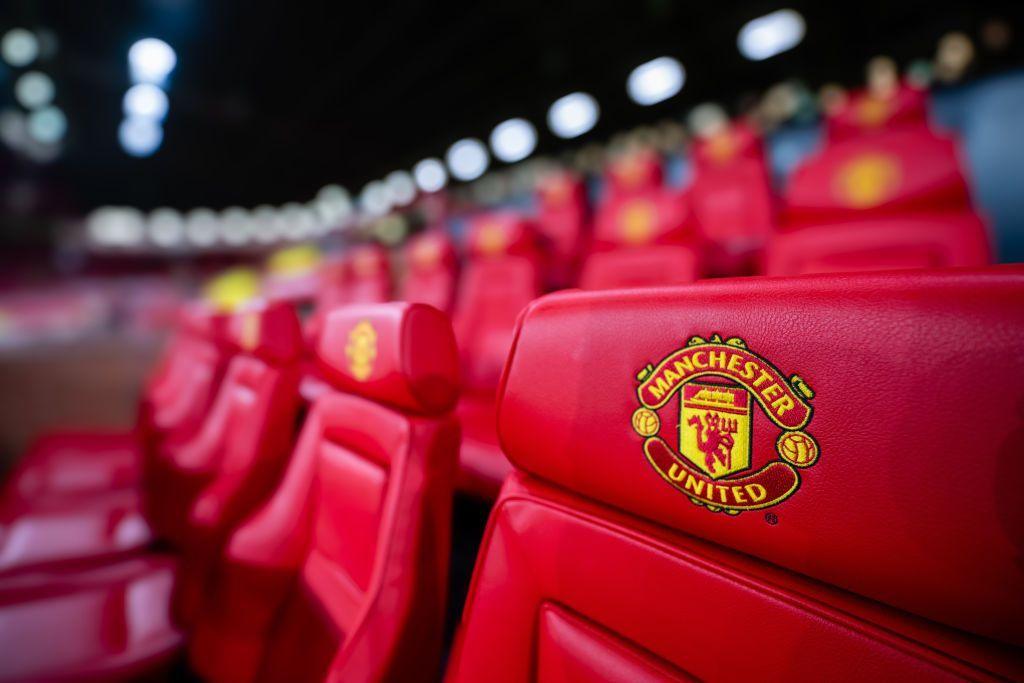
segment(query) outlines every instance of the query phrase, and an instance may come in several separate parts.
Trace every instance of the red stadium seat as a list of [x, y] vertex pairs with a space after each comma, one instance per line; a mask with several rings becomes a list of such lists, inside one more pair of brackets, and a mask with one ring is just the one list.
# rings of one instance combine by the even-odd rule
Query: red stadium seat
[[453, 321], [461, 355], [464, 393], [458, 408], [463, 433], [458, 483], [459, 489], [487, 498], [495, 495], [510, 466], [498, 446], [494, 418], [494, 400], [502, 368], [510, 346], [517, 317], [527, 304], [540, 294], [540, 259], [535, 228], [532, 223], [514, 213], [494, 213], [476, 217], [470, 226], [468, 240], [469, 257], [461, 281], [458, 302]]
[[664, 173], [661, 159], [655, 151], [643, 149], [631, 152], [617, 159], [609, 165], [606, 172], [604, 194], [607, 199], [624, 196], [630, 196], [638, 192], [662, 187], [664, 183]]
[[212, 683], [263, 681], [321, 681], [328, 670], [335, 681], [433, 680], [439, 665], [450, 528], [450, 511], [459, 429], [450, 412], [458, 393], [458, 359], [450, 322], [435, 309], [419, 304], [358, 305], [337, 309], [328, 316], [317, 350], [323, 375], [335, 389], [321, 396], [313, 406], [280, 487], [268, 503], [233, 534], [189, 651], [196, 670]]
[[450, 312], [453, 306], [458, 276], [458, 262], [455, 248], [450, 237], [442, 230], [438, 229], [423, 233], [410, 240], [404, 250], [406, 274], [401, 287], [400, 297], [403, 301], [429, 304], [445, 312]]
[[6, 482], [1, 505], [38, 502], [42, 497], [103, 493], [118, 488], [137, 485], [140, 479], [143, 457], [165, 439], [185, 438], [199, 428], [233, 351], [224, 338], [225, 316], [200, 305], [193, 305], [183, 311], [178, 331], [165, 351], [145, 387], [135, 428], [129, 432], [84, 432], [70, 431], [45, 434], [34, 442]]
[[197, 609], [207, 572], [228, 532], [273, 490], [285, 465], [295, 431], [299, 405], [300, 355], [304, 347], [297, 317], [291, 307], [278, 303], [252, 306], [236, 314], [230, 323], [230, 332], [243, 351], [233, 359], [207, 419], [199, 433], [185, 444], [169, 444], [161, 452], [147, 476], [147, 513], [159, 535], [172, 543], [184, 555], [175, 606], [180, 620], [186, 624]]
[[690, 211], [686, 195], [668, 188], [651, 187], [628, 194], [621, 193], [608, 197], [597, 210], [593, 249], [584, 264], [580, 278], [580, 287], [587, 289], [604, 289], [679, 284], [691, 282], [699, 275], [700, 255], [690, 219]]
[[865, 90], [850, 94], [843, 105], [826, 119], [829, 140], [834, 142], [904, 128], [919, 128], [927, 126], [927, 97], [925, 91], [904, 85], [897, 88], [891, 95], [887, 96]]
[[577, 280], [581, 261], [589, 246], [589, 219], [586, 187], [581, 178], [565, 171], [545, 175], [538, 184], [537, 191], [538, 205], [537, 226], [541, 236], [545, 241], [546, 273], [545, 280], [549, 289], [557, 289], [572, 286]]
[[392, 290], [389, 253], [386, 248], [378, 244], [364, 244], [351, 249], [348, 256], [349, 278], [347, 298], [345, 303], [376, 303], [389, 301], [392, 297]]
[[1024, 676], [1024, 589], [1020, 561], [1024, 509], [1018, 502], [1024, 474], [1018, 457], [1024, 399], [1024, 267], [710, 281], [687, 287], [645, 291], [556, 294], [536, 302], [523, 317], [506, 372], [499, 409], [500, 438], [515, 467], [492, 512], [448, 673], [448, 682], [477, 681], [891, 680], [1020, 679]]
[[795, 173], [786, 195], [787, 228], [774, 237], [767, 251], [765, 269], [768, 274], [784, 275], [834, 270], [859, 270], [961, 265], [970, 266], [984, 265], [991, 259], [987, 230], [971, 207], [967, 187], [953, 141], [934, 136], [924, 128], [906, 128], [833, 144]]
[[133, 558], [90, 568], [66, 578], [49, 576], [44, 583], [34, 576], [23, 577], [25, 582], [6, 580], [0, 587], [0, 681], [107, 681], [153, 680], [161, 670], [166, 671], [184, 639], [172, 623], [169, 607], [174, 577], [174, 562], [165, 557], [153, 556]]
[[705, 269], [713, 273], [727, 275], [750, 274], [758, 268], [760, 255], [775, 227], [775, 206], [761, 140], [747, 125], [735, 124], [730, 128], [693, 145], [695, 175], [689, 190], [690, 205], [696, 225], [703, 238]]

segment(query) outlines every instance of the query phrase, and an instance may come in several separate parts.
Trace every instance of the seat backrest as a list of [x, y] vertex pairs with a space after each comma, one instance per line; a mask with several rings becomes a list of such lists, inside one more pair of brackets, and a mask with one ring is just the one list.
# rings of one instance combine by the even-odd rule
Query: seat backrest
[[641, 190], [628, 195], [612, 196], [602, 203], [597, 212], [592, 252], [587, 258], [580, 277], [580, 287], [587, 289], [600, 289], [677, 284], [691, 281], [697, 277], [699, 260], [686, 196], [678, 191], [660, 187]]
[[297, 317], [290, 305], [255, 303], [234, 314], [228, 322], [228, 335], [240, 351], [232, 358], [203, 423], [194, 435], [182, 442], [165, 444], [160, 455], [155, 456], [146, 480], [150, 517], [158, 531], [182, 548], [194, 544], [194, 505], [204, 498], [202, 516], [212, 515], [209, 524], [220, 529], [231, 525], [267, 494], [282, 466], [292, 438], [298, 402], [299, 363], [303, 342]]
[[795, 172], [785, 193], [786, 217], [789, 226], [813, 224], [845, 218], [857, 218], [915, 211], [961, 211], [970, 206], [968, 189], [953, 140], [939, 137], [925, 129], [913, 128], [885, 132], [828, 145]]
[[708, 139], [699, 141], [693, 147], [695, 174], [689, 193], [690, 204], [694, 220], [710, 250], [708, 269], [721, 274], [743, 274], [752, 268], [754, 259], [775, 229], [775, 206], [761, 140], [749, 127], [737, 124]]
[[981, 266], [990, 262], [991, 256], [988, 233], [982, 221], [973, 213], [963, 212], [956, 214], [911, 214], [900, 217], [845, 221], [781, 233], [772, 240], [764, 258], [764, 273], [768, 275], [794, 275], [818, 273], [927, 268], [954, 266]]
[[550, 287], [559, 288], [568, 286], [575, 281], [579, 265], [588, 247], [589, 237], [589, 215], [586, 186], [580, 177], [567, 171], [559, 171], [542, 176], [537, 186], [537, 228], [545, 243], [546, 261], [546, 279]]
[[827, 129], [829, 139], [834, 142], [900, 129], [913, 128], [923, 128], [927, 126], [927, 97], [926, 92], [903, 84], [888, 96], [871, 92], [865, 89], [850, 94], [842, 105], [827, 117]]
[[376, 303], [390, 301], [392, 291], [389, 253], [384, 246], [377, 244], [364, 244], [350, 249], [347, 260], [349, 271], [348, 299], [345, 303]]
[[950, 266], [980, 266], [990, 262], [989, 240], [985, 226], [971, 208], [969, 195], [953, 141], [935, 136], [925, 128], [902, 128], [832, 144], [795, 173], [786, 195], [787, 217], [786, 230], [773, 237], [765, 261], [766, 273], [782, 275], [815, 272]]
[[[1020, 559], [1024, 530], [1024, 508], [1018, 502], [1024, 476], [1017, 454], [1024, 435], [1024, 267], [994, 267], [898, 273], [720, 280], [663, 290], [555, 294], [537, 301], [524, 315], [503, 381], [498, 414], [500, 441], [518, 472], [508, 480], [489, 521], [449, 672], [453, 681], [678, 680], [926, 680], [1020, 678], [1024, 673], [1024, 584]], [[570, 338], [573, 352], [550, 360]]]
[[[333, 388], [313, 405], [281, 485], [267, 504], [233, 535], [225, 556], [232, 568], [211, 604], [197, 638], [209, 640], [193, 649], [198, 669], [212, 680], [221, 680], [216, 673], [231, 668], [235, 680], [286, 681], [323, 681], [328, 671], [337, 680], [411, 680], [438, 670], [444, 610], [452, 486], [459, 436], [450, 412], [458, 393], [458, 358], [450, 322], [441, 312], [419, 303], [344, 306], [329, 313], [316, 353], [323, 376]], [[257, 635], [244, 653], [216, 646], [224, 633], [232, 644], [240, 635]], [[249, 596], [238, 588], [259, 585], [259, 593]]]
[[187, 306], [182, 312], [176, 332], [144, 389], [139, 416], [139, 432], [145, 439], [154, 441], [165, 438], [182, 438], [194, 432], [201, 423], [216, 393], [217, 388], [236, 349], [227, 337], [227, 316], [198, 303]]
[[540, 257], [534, 223], [510, 211], [480, 215], [470, 222], [467, 243], [468, 259], [463, 272], [453, 321], [462, 361], [464, 389], [494, 392], [510, 346], [516, 319], [525, 306], [540, 294]]
[[657, 153], [651, 150], [636, 150], [617, 159], [608, 165], [605, 175], [605, 182], [604, 193], [607, 198], [626, 196], [649, 189], [662, 187], [664, 183], [664, 172], [661, 158]]
[[405, 276], [402, 282], [400, 297], [403, 301], [428, 304], [448, 313], [452, 309], [458, 276], [458, 261], [453, 242], [446, 232], [440, 229], [434, 229], [423, 233], [410, 240], [404, 250]]

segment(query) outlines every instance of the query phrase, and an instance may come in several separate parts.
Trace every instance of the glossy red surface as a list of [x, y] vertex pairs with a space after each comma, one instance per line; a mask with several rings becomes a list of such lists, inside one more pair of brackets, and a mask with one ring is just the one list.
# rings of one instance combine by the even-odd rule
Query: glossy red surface
[[[450, 527], [450, 509], [458, 436], [457, 424], [449, 415], [458, 381], [454, 337], [446, 319], [434, 309], [420, 305], [391, 305], [338, 309], [327, 318], [321, 363], [335, 366], [328, 375], [344, 393], [322, 394], [311, 410], [283, 480], [273, 497], [232, 535], [191, 644], [191, 660], [200, 673], [210, 681], [333, 680], [430, 680], [439, 663]], [[364, 382], [352, 379], [353, 356], [327, 352], [332, 340], [365, 335], [364, 322], [373, 326], [379, 351]], [[386, 405], [411, 407], [419, 416]], [[431, 387], [430, 391], [409, 391], [414, 386]], [[452, 359], [440, 365], [435, 358]]]
[[534, 225], [514, 214], [501, 213], [481, 215], [471, 223], [468, 241], [470, 255], [462, 276], [458, 301], [453, 320], [462, 366], [463, 402], [475, 403], [473, 409], [458, 408], [463, 420], [463, 452], [460, 458], [459, 482], [468, 492], [485, 497], [493, 494], [501, 484], [496, 476], [507, 471], [505, 457], [497, 446], [494, 421], [474, 419], [480, 415], [488, 415], [487, 404], [493, 405], [494, 396], [512, 339], [517, 316], [540, 293], [541, 261]]
[[827, 127], [829, 139], [835, 141], [857, 137], [862, 137], [896, 129], [923, 126], [927, 123], [927, 95], [925, 91], [902, 85], [889, 95], [873, 94], [865, 90], [852, 92], [839, 109], [827, 117]]
[[776, 208], [760, 138], [746, 126], [737, 125], [695, 145], [692, 154], [695, 170], [694, 179], [689, 188], [689, 200], [692, 214], [704, 246], [704, 271], [725, 275], [751, 274], [755, 271], [759, 254], [775, 230]]
[[986, 265], [992, 259], [987, 229], [972, 207], [953, 141], [935, 136], [924, 127], [903, 127], [832, 144], [795, 173], [786, 195], [788, 220], [786, 230], [773, 236], [765, 256], [765, 273], [775, 275], [929, 267]]
[[[517, 471], [506, 483], [489, 523], [448, 674], [448, 681], [587, 680], [600, 665], [602, 680], [929, 680], [1019, 678], [1024, 675], [1023, 584], [1019, 560], [1024, 516], [1016, 498], [1024, 478], [1017, 456], [1024, 382], [1023, 268], [996, 267], [989, 269], [723, 280], [674, 289], [549, 295], [525, 313], [507, 369], [498, 412], [501, 441]], [[694, 504], [651, 466], [634, 425], [639, 370], [712, 333], [742, 338], [747, 348], [811, 391], [808, 431], [820, 447], [820, 459], [797, 471], [798, 489], [771, 507], [730, 514]], [[750, 424], [751, 468], [772, 462], [779, 430], [758, 406]], [[677, 402], [660, 411], [670, 441]], [[965, 400], [965, 396], [1000, 397], [994, 401]]]
[[458, 278], [458, 262], [455, 248], [449, 236], [441, 228], [422, 233], [409, 241], [404, 250], [406, 275], [401, 285], [399, 298], [404, 301], [428, 304], [445, 312], [450, 312], [453, 306]]
[[545, 175], [537, 185], [537, 227], [544, 241], [546, 282], [549, 288], [565, 288], [573, 285], [577, 280], [581, 257], [589, 250], [590, 232], [590, 220], [586, 187], [582, 179], [570, 172], [559, 172]]

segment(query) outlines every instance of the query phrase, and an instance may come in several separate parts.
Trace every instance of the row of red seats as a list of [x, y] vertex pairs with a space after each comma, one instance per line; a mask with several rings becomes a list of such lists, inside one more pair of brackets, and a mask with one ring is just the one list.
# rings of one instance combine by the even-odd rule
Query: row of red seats
[[[1024, 268], [997, 268], [709, 281], [671, 289], [556, 293], [530, 305], [516, 328], [497, 398], [496, 418], [503, 451], [514, 465], [491, 516], [448, 671], [448, 681], [775, 679], [1014, 679], [1024, 676], [1024, 585], [1018, 560], [1024, 512], [1017, 499], [1024, 471], [1014, 465], [1024, 376]], [[175, 399], [169, 381], [203, 401], [182, 366], [218, 364], [191, 354], [207, 340], [231, 356], [205, 420], [174, 449], [167, 433], [141, 448], [151, 519], [180, 554], [180, 568], [166, 556], [129, 554], [116, 545], [90, 563], [32, 559], [0, 573], [0, 671], [8, 681], [149, 673], [181, 644], [180, 624], [189, 630], [189, 661], [208, 681], [430, 680], [437, 674], [459, 426], [452, 413], [459, 386], [456, 340], [446, 316], [421, 304], [342, 306], [324, 316], [309, 366], [295, 313], [279, 303], [199, 326], [174, 345], [148, 391], [145, 414], [158, 414]], [[33, 479], [27, 466], [10, 491], [30, 480], [42, 508], [75, 499], [82, 520], [91, 519], [91, 502], [131, 489], [131, 478]], [[299, 404], [309, 404], [297, 436], [291, 431]]]

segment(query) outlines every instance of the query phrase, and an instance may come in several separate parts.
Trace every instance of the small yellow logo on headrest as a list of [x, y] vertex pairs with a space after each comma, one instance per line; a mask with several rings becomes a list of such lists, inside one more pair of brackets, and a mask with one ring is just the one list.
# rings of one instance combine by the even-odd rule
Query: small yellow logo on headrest
[[735, 156], [738, 146], [734, 135], [727, 131], [716, 135], [709, 140], [706, 147], [709, 158], [715, 162], [721, 164], [730, 160]]
[[865, 128], [875, 128], [880, 126], [886, 122], [890, 117], [892, 113], [892, 106], [888, 100], [876, 97], [870, 96], [864, 99], [858, 104], [856, 112], [856, 118], [859, 124]]
[[436, 265], [440, 259], [441, 253], [440, 246], [436, 239], [424, 239], [417, 244], [413, 250], [412, 257], [413, 263], [421, 268], [430, 268]]
[[506, 249], [508, 241], [505, 230], [501, 224], [496, 222], [486, 224], [480, 229], [478, 237], [478, 248], [482, 253], [490, 255], [501, 253]]
[[345, 352], [349, 362], [349, 369], [354, 378], [360, 381], [365, 381], [372, 374], [374, 362], [377, 356], [377, 332], [368, 320], [363, 320], [356, 324], [349, 334]]
[[901, 178], [900, 165], [895, 158], [880, 154], [866, 154], [850, 161], [840, 168], [835, 177], [834, 189], [840, 199], [850, 207], [859, 208], [868, 208], [878, 205], [894, 195], [898, 189]]
[[657, 218], [657, 211], [650, 201], [637, 200], [625, 205], [620, 214], [620, 226], [621, 234], [625, 241], [632, 244], [642, 244], [649, 241], [655, 230]]

